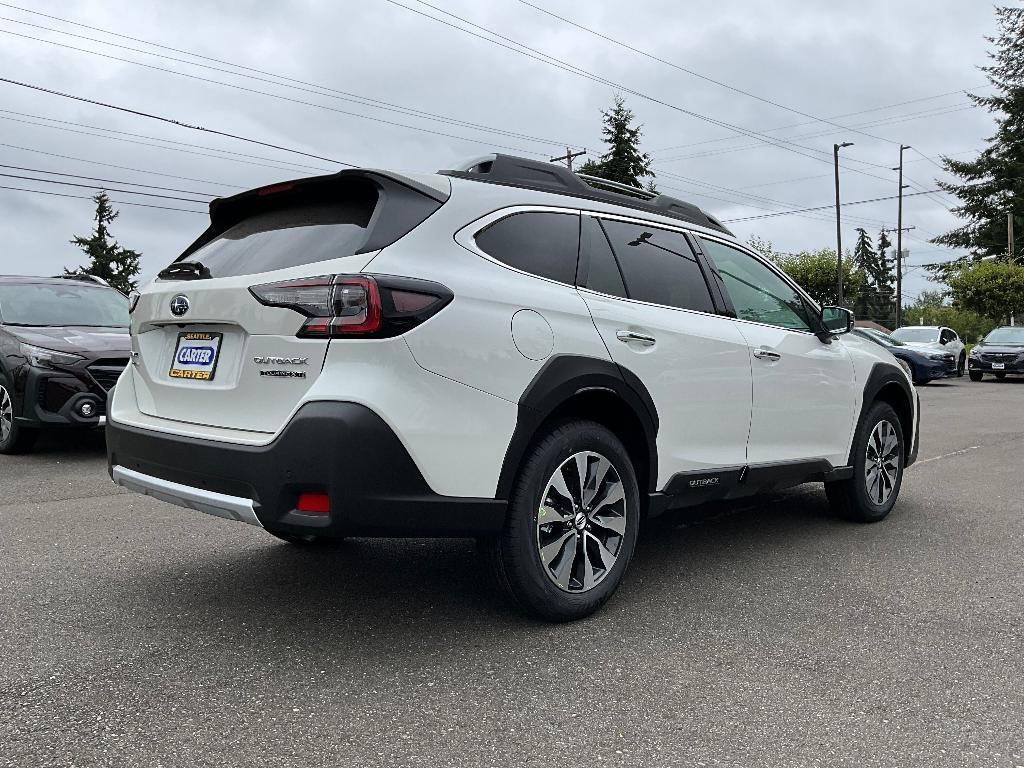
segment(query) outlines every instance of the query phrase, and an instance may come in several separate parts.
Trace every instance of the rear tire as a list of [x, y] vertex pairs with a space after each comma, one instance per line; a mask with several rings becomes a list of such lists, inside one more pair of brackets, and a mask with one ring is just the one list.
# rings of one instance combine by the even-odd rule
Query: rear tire
[[551, 428], [528, 452], [514, 484], [503, 532], [485, 542], [485, 550], [500, 587], [525, 613], [554, 623], [584, 618], [601, 608], [619, 586], [635, 548], [640, 514], [639, 492], [634, 467], [621, 441], [605, 427], [590, 421], [569, 421]]
[[7, 387], [6, 379], [0, 377], [0, 454], [11, 455], [25, 453], [31, 451], [38, 436], [38, 430], [24, 427], [14, 422], [14, 409], [13, 396]]
[[994, 375], [997, 380], [1001, 380], [1005, 379], [1007, 373], [1003, 372], [998, 372], [994, 374]]
[[966, 353], [961, 353], [958, 361], [956, 377], [963, 377], [965, 371], [966, 365]]
[[969, 371], [969, 377], [972, 382], [978, 382], [982, 381], [983, 377], [983, 373], [976, 371]]
[[904, 438], [902, 426], [894, 409], [886, 403], [878, 402], [873, 404], [859, 426], [853, 442], [853, 478], [825, 484], [826, 495], [833, 510], [846, 518], [860, 522], [876, 522], [886, 518], [896, 501], [901, 487], [905, 461]]

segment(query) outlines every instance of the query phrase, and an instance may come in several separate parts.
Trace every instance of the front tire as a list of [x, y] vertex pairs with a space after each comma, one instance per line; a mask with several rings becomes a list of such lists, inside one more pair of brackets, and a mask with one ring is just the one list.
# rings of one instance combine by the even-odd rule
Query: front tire
[[605, 427], [590, 421], [570, 421], [557, 426], [541, 437], [525, 458], [514, 485], [504, 529], [498, 536], [488, 541], [486, 548], [499, 585], [527, 614], [549, 621], [562, 622], [584, 618], [601, 608], [619, 586], [635, 548], [640, 514], [639, 491], [633, 464], [621, 441]]
[[19, 454], [31, 451], [39, 432], [33, 429], [23, 427], [14, 422], [14, 409], [13, 396], [7, 388], [5, 379], [0, 379], [0, 454], [10, 455]]
[[963, 377], [965, 371], [966, 365], [966, 357], [965, 353], [961, 353], [958, 361], [956, 377]]
[[872, 405], [859, 427], [853, 443], [853, 475], [850, 479], [825, 484], [826, 495], [833, 510], [845, 517], [860, 522], [878, 522], [887, 516], [897, 500], [902, 481], [905, 460], [904, 437], [901, 424], [895, 410], [885, 402], [879, 402]]
[[969, 377], [972, 382], [978, 382], [982, 381], [983, 377], [983, 373], [979, 371], [969, 371]]

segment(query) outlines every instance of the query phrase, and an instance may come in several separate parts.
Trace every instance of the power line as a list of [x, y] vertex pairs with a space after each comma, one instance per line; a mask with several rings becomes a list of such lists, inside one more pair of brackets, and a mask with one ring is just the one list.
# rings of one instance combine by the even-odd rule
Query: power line
[[[892, 109], [896, 107], [942, 98], [953, 95], [966, 94], [970, 90], [979, 90], [983, 88], [991, 87], [990, 83], [970, 89], [960, 89], [933, 95], [906, 100], [881, 106], [854, 111], [831, 116], [830, 119], [836, 119]], [[736, 136], [723, 136], [709, 139], [661, 148], [653, 151], [657, 153], [723, 141], [734, 140]], [[767, 129], [766, 133], [800, 127], [813, 124], [815, 120], [794, 123]]]
[[187, 181], [193, 181], [240, 189], [245, 188], [241, 185], [231, 184], [204, 179], [174, 175], [146, 169], [142, 169], [108, 163], [67, 155], [49, 152], [42, 150], [12, 144], [0, 143], [0, 147], [35, 153], [51, 157], [124, 170]]
[[[738, 222], [801, 213], [830, 209], [834, 208], [834, 204], [812, 207], [801, 209], [740, 218], [728, 219], [723, 220], [724, 223]], [[841, 203], [841, 207], [851, 206], [890, 200], [897, 199], [899, 195], [892, 195], [864, 200]], [[931, 190], [927, 192], [915, 192], [902, 195], [904, 198], [909, 197], [926, 194], [936, 190]]]
[[825, 123], [846, 131], [851, 131], [881, 141], [896, 143], [891, 140], [864, 132], [800, 110], [731, 85], [654, 55], [648, 52], [616, 39], [525, 0], [518, 0], [523, 4], [597, 37], [657, 62], [731, 91], [795, 114], [808, 118], [815, 122]]
[[246, 142], [345, 166], [354, 168], [359, 166], [346, 162], [267, 142], [202, 126], [190, 124], [182, 121], [96, 100], [59, 91], [3, 77], [0, 77], [0, 82], [6, 83], [73, 100], [115, 110], [193, 130], [209, 133]]
[[151, 189], [197, 195], [205, 195], [209, 197], [217, 197], [218, 195], [207, 192], [203, 192], [143, 184], [129, 181], [124, 181], [112, 180], [75, 174], [3, 164], [0, 164], [0, 168], [68, 177], [101, 182], [112, 184], [123, 184]]
[[[0, 189], [33, 193], [60, 197], [92, 200], [94, 196], [81, 195], [77, 195], [9, 186], [0, 185]], [[111, 200], [110, 202], [120, 205], [133, 205], [131, 206], [186, 212], [205, 215], [208, 212], [181, 208], [149, 204], [119, 200]]]
[[545, 153], [539, 153], [508, 145], [498, 145], [486, 140], [442, 132], [332, 107], [314, 102], [294, 98], [237, 84], [200, 76], [104, 53], [46, 39], [23, 34], [0, 28], [0, 33], [19, 37], [91, 55], [203, 82], [235, 89], [243, 92], [260, 95], [296, 104], [322, 109], [335, 113], [397, 127], [405, 128], [422, 133], [495, 146], [523, 153], [545, 156]]
[[[600, 76], [523, 44], [428, 3], [423, 0], [414, 0], [419, 3], [486, 33], [493, 37], [486, 37], [471, 30], [404, 4], [396, 0], [384, 1], [464, 33], [554, 67], [657, 104], [702, 121], [766, 143], [789, 152], [831, 165], [830, 153], [783, 139], [777, 139], [682, 107]], [[871, 175], [857, 169], [848, 169], [866, 175]], [[501, 40], [507, 41], [516, 47], [505, 44]]]
[[[272, 80], [201, 64], [168, 56], [162, 58], [233, 75], [270, 83], [375, 108], [435, 121], [547, 144], [563, 146], [567, 142], [532, 135], [460, 119], [366, 96], [244, 65], [139, 38], [7, 3], [0, 2], [0, 6], [10, 8], [125, 40], [211, 62], [240, 70], [267, 76]], [[15, 19], [6, 19], [14, 22], [105, 45], [115, 45], [109, 42], [65, 31], [50, 28]], [[152, 52], [121, 45], [124, 49], [152, 56], [159, 55]], [[295, 86], [308, 86], [301, 89]]]
[[[332, 170], [321, 166], [298, 163], [196, 144], [95, 126], [43, 116], [0, 110], [0, 119], [101, 138], [120, 141], [172, 151], [185, 152], [213, 158], [227, 160], [292, 172], [298, 169], [309, 169], [324, 172]], [[21, 115], [46, 122], [40, 123], [6, 116], [14, 114]], [[74, 126], [104, 133], [100, 134], [64, 128], [60, 126]], [[205, 152], [194, 152], [178, 148], [186, 147], [192, 150], [205, 150]], [[246, 158], [250, 160], [267, 162], [248, 162], [234, 158]], [[148, 141], [163, 142], [161, 144], [152, 144]], [[162, 146], [163, 143], [178, 146]], [[134, 139], [146, 139], [147, 141], [138, 141]], [[233, 157], [223, 157], [219, 155], [227, 155]], [[221, 154], [207, 154], [213, 152]]]
[[130, 194], [165, 199], [203, 204], [209, 201], [136, 191], [134, 190], [110, 188], [106, 186], [94, 185], [71, 182], [66, 182], [53, 179], [47, 179], [14, 174], [0, 173], [0, 177], [54, 184], [64, 186], [79, 187], [113, 192]]

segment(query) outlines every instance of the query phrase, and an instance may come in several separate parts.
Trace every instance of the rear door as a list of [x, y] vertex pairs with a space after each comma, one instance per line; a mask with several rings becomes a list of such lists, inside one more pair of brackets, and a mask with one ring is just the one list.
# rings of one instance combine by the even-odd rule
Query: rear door
[[699, 243], [718, 269], [720, 279], [737, 315], [736, 326], [748, 344], [753, 376], [753, 406], [747, 455], [750, 465], [826, 458], [835, 466], [845, 465], [860, 397], [851, 357], [842, 343], [823, 343], [812, 331], [809, 307], [799, 292], [783, 275], [751, 254], [717, 240], [701, 237]]
[[673, 474], [744, 466], [751, 407], [751, 370], [745, 340], [730, 318], [716, 314], [702, 270], [682, 233], [631, 220], [582, 216], [579, 286], [599, 331], [613, 359], [620, 367], [635, 374], [652, 395], [659, 419], [658, 448], [659, 455], [658, 488], [662, 490]]
[[[320, 376], [329, 342], [321, 338], [297, 338], [305, 317], [292, 309], [264, 306], [251, 294], [251, 287], [293, 279], [359, 272], [383, 246], [380, 229], [393, 241], [419, 223], [441, 203], [431, 199], [424, 209], [415, 190], [388, 190], [385, 181], [356, 176], [324, 178], [286, 184], [227, 199], [214, 213], [212, 228], [177, 261], [144, 291], [132, 315], [133, 371], [139, 410], [151, 416], [200, 425], [276, 433]], [[173, 279], [176, 274], [196, 279]]]

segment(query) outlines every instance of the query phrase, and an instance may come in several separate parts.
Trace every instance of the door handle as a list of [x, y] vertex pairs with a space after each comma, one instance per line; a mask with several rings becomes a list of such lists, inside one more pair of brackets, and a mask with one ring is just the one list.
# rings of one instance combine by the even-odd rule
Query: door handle
[[753, 356], [758, 359], [768, 360], [773, 362], [780, 360], [781, 356], [778, 352], [765, 347], [760, 347], [753, 350]]
[[656, 339], [652, 336], [631, 331], [621, 330], [616, 331], [616, 338], [623, 343], [636, 342], [644, 346], [652, 346], [656, 343]]

